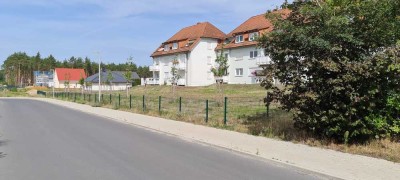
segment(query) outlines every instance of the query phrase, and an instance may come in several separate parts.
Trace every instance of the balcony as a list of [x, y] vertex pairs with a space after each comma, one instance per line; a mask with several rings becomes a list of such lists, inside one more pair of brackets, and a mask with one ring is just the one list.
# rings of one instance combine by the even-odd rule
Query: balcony
[[186, 80], [184, 79], [178, 79], [178, 81], [177, 85], [180, 86], [185, 86], [186, 84]]
[[147, 85], [160, 85], [159, 82], [159, 78], [146, 78], [145, 80]]
[[149, 66], [149, 70], [152, 71], [160, 71], [160, 66], [158, 65], [151, 65], [153, 66]]
[[257, 57], [256, 60], [256, 64], [260, 66], [265, 65], [267, 65], [271, 63], [271, 60], [269, 56], [260, 56], [262, 57]]
[[177, 67], [178, 69], [179, 70], [186, 70], [186, 63], [181, 63], [180, 64], [179, 63]]

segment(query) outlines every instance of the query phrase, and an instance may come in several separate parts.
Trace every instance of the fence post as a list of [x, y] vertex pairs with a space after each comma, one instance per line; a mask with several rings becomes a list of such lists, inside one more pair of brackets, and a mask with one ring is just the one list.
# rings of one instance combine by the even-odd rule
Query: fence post
[[118, 107], [122, 106], [121, 105], [121, 97], [119, 93], [118, 98]]
[[97, 103], [97, 98], [96, 97], [98, 96], [94, 95], [94, 102]]
[[91, 98], [91, 94], [89, 94], [89, 98], [88, 99], [90, 104]]
[[129, 106], [131, 110], [132, 108], [132, 95], [130, 95], [129, 100], [130, 98], [129, 102], [130, 100]]
[[207, 98], [206, 103], [206, 117], [205, 120], [207, 124], [208, 122], [208, 117], [209, 105], [209, 101]]
[[224, 125], [228, 124], [227, 123], [227, 97], [225, 97], [224, 106]]
[[74, 102], [76, 102], [76, 93], [74, 93]]
[[161, 114], [161, 96], [159, 96], [159, 105], [158, 110], [159, 108], [159, 114]]
[[266, 106], [267, 110], [267, 117], [269, 117], [269, 106], [270, 104], [268, 102]]
[[101, 99], [103, 103], [104, 101], [104, 94], [101, 94]]
[[110, 92], [109, 101], [110, 99], [110, 105], [112, 102], [112, 94]]
[[86, 101], [86, 94], [84, 94], [84, 101]]
[[145, 110], [145, 95], [143, 95], [142, 101], [143, 109], [143, 113]]
[[182, 108], [182, 97], [179, 97], [179, 111], [181, 114]]

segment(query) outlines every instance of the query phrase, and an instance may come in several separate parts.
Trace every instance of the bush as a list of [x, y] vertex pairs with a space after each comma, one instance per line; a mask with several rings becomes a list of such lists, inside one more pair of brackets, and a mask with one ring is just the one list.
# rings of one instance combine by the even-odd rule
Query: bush
[[[400, 93], [400, 66], [396, 63], [400, 62], [400, 47], [396, 47], [396, 43], [400, 38], [399, 7], [400, 1], [396, 0], [378, 1], [373, 0], [357, 1], [345, 0], [341, 1], [295, 1], [284, 6], [292, 11], [278, 11], [266, 15], [273, 21], [274, 29], [271, 33], [263, 35], [259, 40], [267, 55], [271, 57], [272, 63], [265, 68], [266, 77], [262, 85], [271, 92], [268, 99], [280, 101], [283, 109], [292, 111], [294, 115], [295, 127], [312, 133], [318, 137], [334, 140], [339, 142], [362, 143], [374, 138], [394, 137], [398, 135], [398, 115], [400, 111], [392, 102], [398, 99], [392, 95]], [[272, 81], [276, 79], [283, 83], [283, 88], [274, 86]]]

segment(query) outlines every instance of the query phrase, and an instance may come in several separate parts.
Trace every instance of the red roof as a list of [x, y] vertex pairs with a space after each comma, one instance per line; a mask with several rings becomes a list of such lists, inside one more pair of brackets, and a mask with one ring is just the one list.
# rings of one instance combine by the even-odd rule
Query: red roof
[[[186, 52], [190, 51], [196, 46], [200, 39], [201, 38], [211, 38], [215, 39], [222, 40], [225, 38], [225, 34], [215, 26], [208, 22], [204, 22], [202, 23], [198, 23], [195, 25], [190, 26], [182, 29], [170, 38], [165, 42], [161, 44], [157, 50], [153, 52], [152, 57], [165, 55], [177, 53], [182, 52]], [[172, 43], [178, 43], [178, 45], [177, 49], [173, 49], [166, 51], [163, 50], [164, 45], [168, 45], [172, 46]], [[190, 40], [193, 43], [189, 43]]]
[[86, 79], [86, 77], [87, 77], [85, 72], [84, 69], [78, 69], [60, 68], [55, 68], [55, 72], [57, 75], [58, 80], [61, 81], [67, 80], [72, 81], [78, 81], [82, 78]]
[[[258, 42], [256, 41], [249, 41], [249, 33], [254, 32], [258, 32], [261, 34], [268, 33], [272, 31], [273, 29], [273, 25], [270, 20], [266, 18], [266, 14], [259, 14], [261, 15], [254, 16], [250, 18], [236, 28], [225, 37], [230, 40], [229, 42], [225, 44], [221, 43], [218, 45], [216, 49], [218, 50], [222, 49], [222, 44], [225, 49], [244, 47], [247, 46], [253, 46], [258, 44]], [[285, 18], [289, 15], [291, 11], [287, 9], [279, 9], [281, 10], [276, 10], [270, 13], [275, 13], [279, 14], [284, 18]], [[235, 43], [235, 38], [233, 38], [237, 35], [244, 35], [244, 42], [240, 43]]]
[[[269, 29], [271, 32], [273, 24], [266, 18], [266, 14], [259, 14], [261, 15], [254, 16], [250, 18], [246, 21], [236, 28], [226, 36], [231, 37], [237, 35], [235, 34], [240, 34], [248, 32], [257, 31], [259, 31], [265, 29]], [[272, 13], [282, 14], [282, 16], [288, 16], [286, 15], [290, 14], [290, 10], [286, 9], [282, 9], [274, 11]]]
[[225, 34], [215, 26], [208, 22], [204, 22], [202, 23], [198, 23], [195, 25], [187, 27], [182, 29], [177, 33], [165, 42], [170, 42], [183, 40], [188, 39], [196, 39], [201, 37], [204, 38], [208, 38], [223, 39], [225, 36]]

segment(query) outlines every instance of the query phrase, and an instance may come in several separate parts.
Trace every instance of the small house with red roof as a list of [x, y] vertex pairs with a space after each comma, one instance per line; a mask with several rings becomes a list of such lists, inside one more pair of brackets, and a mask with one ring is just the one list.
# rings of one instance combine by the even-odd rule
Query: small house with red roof
[[54, 87], [57, 88], [81, 88], [81, 86], [79, 83], [79, 81], [81, 78], [86, 79], [86, 77], [87, 77], [85, 72], [84, 69], [80, 69], [60, 68], [55, 68], [54, 81]]
[[170, 38], [164, 42], [153, 52], [151, 56], [153, 59], [153, 65], [149, 68], [153, 73], [153, 77], [145, 79], [146, 84], [162, 85], [163, 84], [171, 84], [171, 77], [172, 79], [171, 71], [172, 67], [176, 67], [179, 78], [177, 84], [185, 86], [204, 86], [213, 84], [215, 82], [213, 74], [211, 70], [216, 58], [215, 47], [224, 40], [225, 34], [215, 26], [208, 22], [202, 22], [182, 29]]

